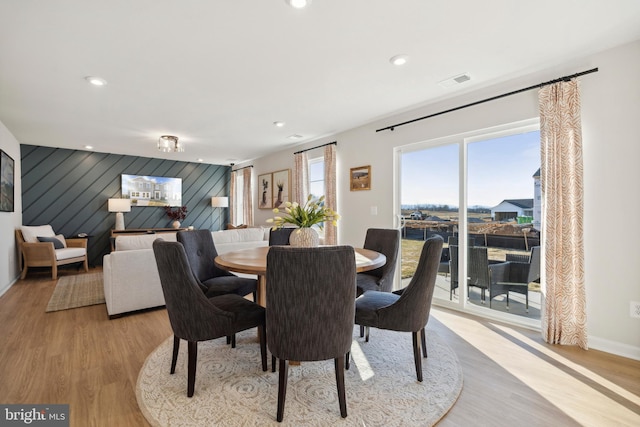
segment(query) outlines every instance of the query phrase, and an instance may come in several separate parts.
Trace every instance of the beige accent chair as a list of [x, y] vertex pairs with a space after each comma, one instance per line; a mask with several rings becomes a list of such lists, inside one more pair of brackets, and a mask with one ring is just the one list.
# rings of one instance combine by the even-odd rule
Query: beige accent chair
[[15, 230], [17, 243], [21, 256], [21, 280], [26, 277], [29, 267], [52, 267], [52, 280], [57, 280], [57, 270], [58, 266], [82, 262], [86, 273], [88, 270], [87, 247], [87, 239], [66, 239], [61, 235], [56, 235], [50, 225], [43, 225], [41, 226], [23, 226], [19, 229]]

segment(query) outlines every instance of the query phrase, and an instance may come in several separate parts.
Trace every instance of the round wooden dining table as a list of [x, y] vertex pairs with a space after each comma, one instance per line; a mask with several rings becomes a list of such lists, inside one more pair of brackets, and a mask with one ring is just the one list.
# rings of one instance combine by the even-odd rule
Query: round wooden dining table
[[[266, 307], [266, 285], [267, 255], [269, 247], [265, 246], [232, 251], [227, 253], [218, 255], [214, 261], [217, 266], [228, 271], [249, 274], [254, 274], [258, 276], [257, 299], [258, 304]], [[362, 272], [372, 270], [382, 266], [386, 263], [386, 259], [385, 255], [372, 250], [360, 248], [354, 248], [356, 261], [356, 272]]]

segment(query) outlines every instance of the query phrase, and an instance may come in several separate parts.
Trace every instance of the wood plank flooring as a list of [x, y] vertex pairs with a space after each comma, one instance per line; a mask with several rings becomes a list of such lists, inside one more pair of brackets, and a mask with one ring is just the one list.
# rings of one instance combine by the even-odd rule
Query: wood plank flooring
[[[152, 310], [109, 321], [104, 304], [51, 313], [44, 312], [55, 285], [48, 273], [31, 272], [26, 280], [19, 281], [0, 298], [0, 403], [66, 403], [70, 404], [71, 426], [148, 426], [135, 400], [135, 385], [138, 373], [149, 353], [172, 334], [165, 309]], [[538, 333], [433, 307], [429, 327], [444, 338], [455, 351], [464, 371], [464, 388], [457, 403], [437, 426], [640, 426], [640, 362], [593, 350], [585, 351], [570, 347], [551, 346], [542, 342]], [[61, 270], [60, 275], [79, 274], [74, 270]], [[412, 355], [408, 355], [407, 363], [412, 363]]]

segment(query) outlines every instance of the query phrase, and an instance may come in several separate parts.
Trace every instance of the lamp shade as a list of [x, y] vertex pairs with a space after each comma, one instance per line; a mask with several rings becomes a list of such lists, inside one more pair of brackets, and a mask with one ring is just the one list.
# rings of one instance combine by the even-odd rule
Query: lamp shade
[[131, 206], [130, 199], [108, 199], [108, 212], [131, 212]]
[[228, 197], [211, 197], [211, 206], [214, 207], [218, 207], [225, 208], [229, 206], [229, 201]]

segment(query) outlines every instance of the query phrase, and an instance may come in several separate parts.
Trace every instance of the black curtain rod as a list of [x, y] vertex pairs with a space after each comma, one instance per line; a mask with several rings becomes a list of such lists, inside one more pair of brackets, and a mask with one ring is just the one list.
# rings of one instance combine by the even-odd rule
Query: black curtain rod
[[378, 132], [389, 130], [393, 131], [397, 127], [412, 123], [418, 121], [444, 114], [462, 109], [498, 99], [527, 91], [563, 81], [567, 82], [574, 78], [591, 73], [598, 72], [598, 68], [593, 68], [593, 69], [566, 76], [562, 77], [546, 82], [541, 83], [514, 91], [488, 98], [468, 104], [443, 111], [389, 126], [375, 130]]
[[250, 165], [236, 169], [232, 169], [232, 171], [237, 171], [247, 168], [252, 168], [253, 166], [254, 165]]
[[294, 152], [294, 155], [297, 154], [309, 151], [315, 149], [330, 145], [337, 144], [337, 141], [333, 141], [333, 142], [328, 143], [318, 146], [302, 150], [298, 151], [299, 152]]

